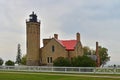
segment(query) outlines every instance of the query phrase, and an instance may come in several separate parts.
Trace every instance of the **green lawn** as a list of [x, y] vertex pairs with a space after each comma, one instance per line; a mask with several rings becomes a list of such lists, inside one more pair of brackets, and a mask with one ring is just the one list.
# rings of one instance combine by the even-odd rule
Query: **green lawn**
[[[80, 74], [61, 74], [63, 73], [60, 74], [56, 73], [58, 74], [54, 73], [39, 73], [25, 72], [0, 72], [0, 80], [120, 80], [120, 78], [112, 78], [106, 77], [108, 78], [96, 77], [90, 77], [93, 76], [104, 76], [102, 75], [90, 75], [92, 76], [83, 74], [82, 75]], [[117, 76], [112, 76], [115, 77], [119, 77]], [[108, 74], [107, 76], [109, 76]], [[84, 75], [86, 76], [83, 76]]]

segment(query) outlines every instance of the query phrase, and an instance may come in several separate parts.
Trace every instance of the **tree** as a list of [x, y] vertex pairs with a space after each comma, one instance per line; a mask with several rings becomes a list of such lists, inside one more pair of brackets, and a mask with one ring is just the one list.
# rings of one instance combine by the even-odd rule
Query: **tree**
[[74, 57], [71, 62], [72, 66], [75, 67], [95, 67], [96, 65], [95, 61], [93, 60], [89, 57], [85, 55], [83, 56]]
[[100, 65], [104, 66], [109, 60], [110, 62], [110, 56], [108, 54], [108, 49], [104, 47], [99, 46], [98, 52], [100, 57]]
[[70, 64], [70, 60], [67, 58], [62, 57], [58, 57], [58, 58], [54, 60], [53, 65], [56, 66], [64, 66], [64, 67], [72, 65]]
[[88, 46], [84, 46], [83, 49], [84, 55], [88, 55], [91, 54], [90, 49]]
[[16, 62], [19, 66], [21, 62], [21, 53], [20, 44], [18, 44], [17, 52], [16, 61]]
[[[99, 46], [98, 52], [100, 57], [100, 65], [104, 66], [109, 60], [110, 62], [110, 56], [108, 54], [108, 49], [104, 47]], [[84, 54], [84, 55], [88, 55], [93, 54], [95, 55], [95, 50], [90, 49], [88, 46], [86, 46], [83, 48]]]
[[2, 65], [4, 61], [2, 60], [4, 59], [0, 58], [0, 65]]
[[88, 55], [95, 54], [95, 50], [91, 49], [87, 46], [84, 46], [83, 49], [84, 55]]
[[24, 65], [26, 65], [26, 55], [24, 55], [21, 60], [21, 64]]
[[5, 65], [8, 66], [14, 66], [14, 62], [10, 60], [9, 60], [5, 62]]

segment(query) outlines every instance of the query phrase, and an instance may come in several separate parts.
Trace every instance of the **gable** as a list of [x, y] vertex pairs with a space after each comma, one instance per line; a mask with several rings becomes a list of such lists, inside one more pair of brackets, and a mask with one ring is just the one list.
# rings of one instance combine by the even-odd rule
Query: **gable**
[[[76, 40], [60, 40], [53, 38], [52, 38], [46, 46], [50, 44], [51, 45], [55, 45], [53, 44], [59, 45], [63, 48], [68, 51], [74, 51], [76, 46], [78, 43], [78, 41]], [[44, 45], [44, 47], [45, 47], [45, 46]]]
[[43, 46], [43, 48], [48, 48], [46, 47], [52, 48], [50, 47], [55, 46], [55, 48], [59, 48], [57, 49], [62, 48], [65, 50], [65, 47], [60, 44], [56, 39], [52, 38], [48, 43], [47, 45]]

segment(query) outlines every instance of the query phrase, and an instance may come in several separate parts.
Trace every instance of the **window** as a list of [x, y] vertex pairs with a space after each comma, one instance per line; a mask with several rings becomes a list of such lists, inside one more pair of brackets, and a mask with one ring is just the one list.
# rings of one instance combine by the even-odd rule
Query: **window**
[[50, 57], [50, 63], [52, 63], [52, 57]]
[[47, 57], [47, 63], [52, 63], [52, 57]]
[[47, 63], [49, 63], [49, 57], [47, 57]]
[[55, 51], [55, 47], [53, 45], [52, 47], [52, 52], [54, 52]]

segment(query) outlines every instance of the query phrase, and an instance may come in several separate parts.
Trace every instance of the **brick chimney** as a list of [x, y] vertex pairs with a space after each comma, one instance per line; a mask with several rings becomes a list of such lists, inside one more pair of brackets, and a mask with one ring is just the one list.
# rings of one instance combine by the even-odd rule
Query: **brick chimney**
[[54, 34], [54, 38], [57, 39], [58, 39], [58, 34]]
[[98, 53], [99, 45], [97, 41], [96, 44], [96, 51], [97, 61], [96, 60], [97, 65], [96, 63], [97, 67], [100, 67], [100, 60], [99, 51]]
[[76, 33], [76, 39], [79, 43], [80, 41], [80, 33]]

